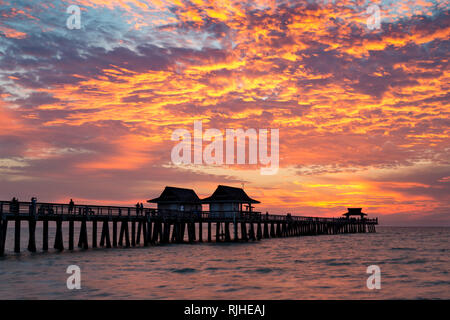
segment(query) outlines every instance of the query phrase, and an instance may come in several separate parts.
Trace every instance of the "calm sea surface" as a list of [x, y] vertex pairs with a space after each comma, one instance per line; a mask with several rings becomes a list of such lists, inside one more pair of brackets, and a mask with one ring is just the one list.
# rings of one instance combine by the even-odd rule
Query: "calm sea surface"
[[[153, 246], [146, 248], [122, 249], [91, 249], [87, 251], [30, 254], [26, 250], [28, 229], [22, 226], [24, 251], [19, 255], [12, 254], [13, 228], [8, 229], [8, 255], [0, 259], [0, 299], [228, 299], [450, 299], [450, 228], [378, 227], [376, 234], [356, 234], [325, 236], [310, 236], [263, 240], [258, 242], [231, 244], [217, 244], [213, 243]], [[66, 268], [73, 263], [81, 268], [81, 290], [68, 290], [66, 286]], [[369, 290], [366, 286], [367, 275], [366, 268], [370, 265], [378, 265], [381, 269], [381, 290]], [[41, 229], [37, 227], [37, 241], [41, 238]], [[50, 234], [54, 235], [54, 229], [50, 228]], [[64, 237], [69, 233], [64, 229]]]

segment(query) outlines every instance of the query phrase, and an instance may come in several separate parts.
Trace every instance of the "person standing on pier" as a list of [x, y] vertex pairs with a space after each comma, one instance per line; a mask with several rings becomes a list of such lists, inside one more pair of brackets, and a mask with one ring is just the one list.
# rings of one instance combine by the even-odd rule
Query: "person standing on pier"
[[74, 203], [73, 199], [70, 199], [69, 206], [68, 211], [69, 209], [69, 214], [72, 214], [74, 209]]
[[32, 197], [31, 200], [31, 204], [29, 208], [29, 215], [32, 216], [30, 215], [34, 215], [36, 214], [37, 200], [35, 197]]
[[14, 196], [12, 200], [11, 199], [10, 208], [10, 212], [16, 214], [20, 213], [19, 212], [19, 203], [18, 198], [17, 200]]
[[138, 201], [135, 206], [136, 208], [136, 215], [139, 215], [140, 209], [140, 205]]
[[140, 204], [140, 214], [143, 215], [144, 213], [144, 207], [142, 201]]

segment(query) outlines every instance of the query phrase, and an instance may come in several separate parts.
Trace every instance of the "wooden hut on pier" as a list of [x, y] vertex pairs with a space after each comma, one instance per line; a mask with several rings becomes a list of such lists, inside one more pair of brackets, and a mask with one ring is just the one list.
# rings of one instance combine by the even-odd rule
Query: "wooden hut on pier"
[[[254, 204], [260, 203], [260, 202], [249, 197], [243, 189], [229, 186], [219, 185], [215, 191], [211, 196], [200, 201], [204, 204], [209, 204], [210, 217], [223, 217], [228, 218], [237, 217], [243, 213], [248, 212], [252, 212], [254, 207], [251, 205]], [[244, 205], [246, 207], [244, 211], [243, 209]]]
[[156, 203], [157, 205], [158, 212], [162, 214], [166, 214], [180, 212], [188, 212], [192, 213], [196, 212], [201, 213], [202, 209], [202, 203], [197, 195], [194, 190], [190, 189], [181, 188], [173, 187], [166, 186], [164, 190], [159, 197], [146, 201], [152, 203]]
[[360, 217], [360, 219], [364, 219], [365, 216], [367, 216], [367, 214], [362, 212], [362, 208], [348, 208], [348, 212], [344, 213], [343, 216], [344, 216], [348, 219], [350, 219], [350, 217]]

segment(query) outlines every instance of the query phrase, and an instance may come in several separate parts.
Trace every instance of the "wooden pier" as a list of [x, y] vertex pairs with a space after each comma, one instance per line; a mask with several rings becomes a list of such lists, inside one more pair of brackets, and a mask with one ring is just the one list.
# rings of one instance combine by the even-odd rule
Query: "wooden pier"
[[[42, 250], [47, 251], [49, 247], [49, 223], [54, 224], [55, 229], [53, 248], [59, 251], [65, 250], [64, 237], [68, 236], [68, 250], [74, 250], [75, 246], [82, 249], [102, 247], [107, 248], [144, 246], [173, 243], [253, 241], [270, 238], [317, 235], [333, 235], [337, 234], [375, 232], [375, 227], [378, 223], [378, 219], [356, 218], [326, 218], [265, 214], [243, 211], [231, 217], [226, 213], [210, 216], [209, 212], [170, 212], [166, 210], [162, 213], [155, 209], [139, 209], [132, 207], [85, 205], [70, 206], [66, 204], [20, 202], [0, 201], [0, 256], [5, 255], [6, 236], [10, 225], [14, 233], [14, 253], [21, 252], [21, 222], [28, 223], [28, 251], [37, 252], [36, 236], [42, 236]], [[37, 222], [42, 224], [42, 235], [36, 235]], [[63, 224], [68, 225], [68, 235], [63, 235]], [[79, 234], [75, 236], [75, 222], [79, 223]], [[207, 238], [203, 238], [203, 228], [207, 228]], [[88, 224], [92, 235], [88, 235]], [[100, 241], [98, 242], [100, 230]]]

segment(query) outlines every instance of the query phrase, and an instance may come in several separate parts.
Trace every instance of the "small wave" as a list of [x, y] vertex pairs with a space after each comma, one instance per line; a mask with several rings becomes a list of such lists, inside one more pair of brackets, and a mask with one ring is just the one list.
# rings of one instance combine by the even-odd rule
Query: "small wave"
[[414, 259], [416, 260], [411, 260], [405, 263], [408, 264], [422, 264], [428, 262], [424, 259]]
[[271, 268], [258, 268], [254, 270], [255, 272], [260, 273], [269, 273], [273, 271]]
[[186, 273], [194, 273], [198, 271], [198, 270], [191, 268], [183, 268], [179, 269], [171, 269], [172, 272], [177, 273], [185, 274]]
[[347, 262], [331, 262], [327, 263], [327, 265], [332, 266], [341, 266], [352, 265], [351, 263]]
[[400, 247], [394, 247], [390, 249], [393, 250], [406, 250], [415, 251], [416, 249], [416, 248]]

